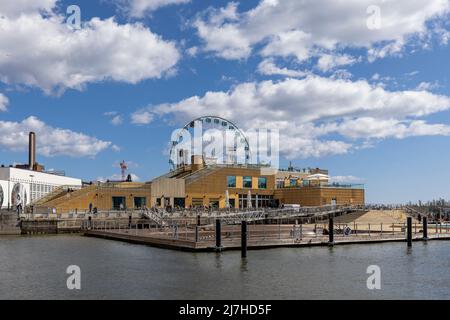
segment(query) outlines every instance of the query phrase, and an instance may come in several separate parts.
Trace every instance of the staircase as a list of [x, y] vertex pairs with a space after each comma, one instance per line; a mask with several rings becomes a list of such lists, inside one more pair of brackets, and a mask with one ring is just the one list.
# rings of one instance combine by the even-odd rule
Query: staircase
[[54, 190], [43, 197], [35, 200], [36, 201], [33, 201], [31, 205], [35, 206], [39, 206], [45, 204], [45, 203], [57, 198], [58, 198], [66, 193], [67, 193], [68, 186], [60, 186]]
[[86, 187], [76, 190], [69, 192], [68, 193], [66, 189], [65, 191], [67, 192], [61, 192], [58, 197], [54, 197], [48, 201], [44, 202], [38, 206], [51, 208], [53, 207], [57, 207], [59, 204], [67, 202], [83, 195], [84, 195], [89, 192], [92, 191], [96, 190], [97, 186], [96, 185], [92, 185], [87, 187]]
[[207, 166], [203, 168], [188, 175], [184, 177], [186, 184], [190, 184], [215, 172], [218, 168], [213, 166]]
[[159, 216], [156, 212], [147, 209], [143, 211], [143, 216], [148, 219], [156, 223], [158, 226], [163, 227], [166, 225], [166, 222], [162, 219], [160, 215]]

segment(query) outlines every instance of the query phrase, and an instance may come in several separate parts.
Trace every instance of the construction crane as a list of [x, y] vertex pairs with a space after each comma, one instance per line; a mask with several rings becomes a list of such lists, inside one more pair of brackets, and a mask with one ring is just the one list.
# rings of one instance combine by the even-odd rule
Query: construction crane
[[127, 166], [124, 160], [120, 163], [121, 173], [122, 181], [125, 181], [126, 179], [126, 174]]

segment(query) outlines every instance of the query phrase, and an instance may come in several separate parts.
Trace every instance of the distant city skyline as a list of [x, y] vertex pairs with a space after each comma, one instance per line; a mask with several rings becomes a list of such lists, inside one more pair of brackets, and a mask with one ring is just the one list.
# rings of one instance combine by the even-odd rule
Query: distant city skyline
[[[450, 4], [447, 0], [381, 1], [363, 0], [340, 3], [330, 0], [305, 2], [294, 0], [202, 1], [198, 0], [78, 0], [25, 0], [18, 3], [0, 2], [0, 103], [0, 164], [27, 163], [28, 131], [37, 132], [37, 160], [49, 169], [64, 170], [67, 175], [89, 181], [121, 178], [120, 163], [124, 159], [134, 179], [147, 181], [169, 170], [168, 146], [172, 131], [198, 116], [213, 115], [228, 119], [244, 130], [257, 128], [278, 129], [280, 134], [280, 166], [286, 168], [290, 161], [296, 167], [317, 167], [328, 169], [334, 182], [365, 183], [367, 203], [401, 203], [450, 198], [450, 171], [448, 167], [450, 156], [449, 22]], [[67, 10], [72, 4], [80, 8], [80, 24], [78, 29], [76, 10]]]

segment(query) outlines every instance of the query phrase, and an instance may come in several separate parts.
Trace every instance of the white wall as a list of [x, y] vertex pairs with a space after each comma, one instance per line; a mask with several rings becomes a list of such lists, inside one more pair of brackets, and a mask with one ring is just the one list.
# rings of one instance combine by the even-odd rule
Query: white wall
[[39, 198], [38, 194], [42, 196], [49, 192], [40, 191], [39, 193], [35, 192], [35, 197], [31, 199], [31, 184], [36, 188], [40, 185], [52, 186], [54, 188], [66, 185], [68, 186], [81, 187], [82, 183], [81, 179], [72, 178], [28, 170], [7, 167], [3, 168], [0, 167], [0, 185], [3, 190], [4, 199], [2, 204], [0, 204], [2, 208], [8, 207], [8, 203], [12, 203], [11, 195], [14, 187], [17, 183], [21, 184], [26, 195], [26, 205], [30, 204], [31, 200], [37, 200]]

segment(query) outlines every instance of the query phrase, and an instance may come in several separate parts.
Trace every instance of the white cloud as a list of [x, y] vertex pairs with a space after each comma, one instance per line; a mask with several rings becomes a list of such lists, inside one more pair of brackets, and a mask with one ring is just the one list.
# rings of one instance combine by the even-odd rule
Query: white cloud
[[111, 149], [116, 152], [120, 152], [121, 150], [122, 149], [118, 146], [114, 144], [114, 145], [111, 146]]
[[0, 111], [6, 111], [7, 109], [8, 104], [9, 106], [9, 99], [4, 95], [0, 93]]
[[162, 7], [172, 5], [189, 3], [192, 0], [119, 0], [118, 3], [120, 7], [132, 17], [141, 18], [145, 15], [150, 13]]
[[436, 89], [440, 87], [439, 83], [437, 82], [432, 82], [434, 83], [428, 82], [421, 82], [416, 88], [417, 91], [428, 91]]
[[115, 125], [116, 126], [117, 126], [123, 123], [123, 119], [121, 115], [118, 115], [114, 116], [111, 120], [111, 124]]
[[189, 56], [194, 57], [197, 55], [198, 51], [198, 47], [194, 46], [189, 48], [186, 51]]
[[149, 112], [149, 108], [143, 108], [145, 109], [141, 109], [131, 114], [131, 123], [134, 124], [139, 125], [143, 125], [148, 124], [152, 122], [154, 118], [154, 114], [150, 111]]
[[415, 136], [423, 136], [442, 135], [446, 136], [450, 134], [450, 126], [442, 124], [429, 124], [421, 120], [407, 121], [403, 121], [392, 119], [383, 119], [367, 117], [360, 118], [347, 120], [331, 129], [330, 132], [336, 132], [344, 136], [354, 139], [370, 139], [368, 138], [380, 139], [393, 138], [402, 139]]
[[302, 77], [306, 75], [306, 73], [302, 71], [292, 70], [285, 68], [280, 68], [275, 64], [273, 60], [269, 59], [264, 59], [258, 66], [258, 72], [264, 75], [280, 75], [290, 77]]
[[326, 72], [338, 67], [346, 65], [351, 65], [357, 62], [359, 60], [351, 56], [345, 54], [343, 55], [338, 55], [324, 54], [318, 59], [317, 66], [321, 71]]
[[58, 0], [16, 0], [12, 1], [8, 0], [0, 0], [0, 16], [5, 15], [9, 17], [16, 17], [25, 14], [35, 13], [38, 11], [51, 12], [55, 5]]
[[110, 123], [115, 126], [121, 125], [123, 122], [123, 116], [116, 111], [107, 111], [109, 112], [105, 112], [103, 115], [110, 118]]
[[349, 175], [347, 176], [331, 176], [329, 180], [330, 183], [336, 183], [343, 184], [347, 183], [354, 184], [360, 184], [364, 182], [364, 179], [355, 176]]
[[92, 157], [105, 150], [111, 146], [111, 142], [100, 140], [94, 137], [81, 133], [76, 132], [66, 129], [52, 127], [48, 125], [34, 116], [31, 116], [20, 122], [4, 121], [0, 121], [0, 147], [13, 151], [23, 151], [27, 149], [28, 143], [28, 133], [32, 131], [36, 132], [38, 141], [37, 148], [37, 153], [49, 157], [56, 156], [85, 157]]
[[[93, 18], [85, 23], [81, 30], [71, 30], [64, 22], [65, 17], [51, 12], [45, 15], [38, 14], [36, 7], [50, 9], [53, 1], [41, 1], [35, 5], [31, 5], [20, 15], [14, 15], [4, 0], [0, 4], [0, 15], [5, 15], [0, 20], [0, 81], [12, 85], [17, 84], [41, 88], [47, 93], [60, 92], [68, 88], [81, 89], [88, 83], [103, 81], [117, 81], [135, 84], [146, 79], [163, 77], [167, 73], [171, 74], [180, 57], [178, 50], [173, 42], [166, 41], [141, 24], [118, 24], [113, 18], [105, 19]], [[23, 1], [28, 4], [35, 3], [30, 1]]]
[[269, 81], [244, 83], [234, 86], [229, 92], [206, 92], [202, 97], [194, 96], [172, 104], [163, 104], [138, 111], [148, 123], [157, 115], [162, 116], [170, 114], [177, 123], [183, 124], [194, 118], [208, 114], [221, 116], [234, 122], [243, 129], [260, 128], [275, 128], [280, 130], [280, 150], [288, 158], [303, 157], [319, 157], [332, 154], [342, 154], [360, 146], [369, 144], [366, 140], [394, 138], [401, 139], [412, 136], [437, 135], [449, 135], [449, 126], [441, 124], [429, 124], [419, 118], [450, 109], [450, 98], [425, 91], [389, 91], [383, 88], [369, 83], [365, 80], [353, 81], [342, 79], [333, 79], [310, 75], [303, 79], [287, 79], [277, 82]]
[[[287, 57], [292, 56], [302, 61], [314, 56], [320, 56], [324, 51], [329, 53], [347, 48], [364, 48], [368, 50], [368, 55], [371, 60], [391, 54], [398, 54], [413, 36], [424, 39], [426, 35], [434, 32], [426, 25], [430, 21], [438, 19], [446, 21], [450, 6], [448, 0], [421, 0], [405, 1], [359, 0], [338, 1], [330, 0], [304, 1], [292, 0], [261, 0], [257, 6], [245, 12], [239, 12], [235, 2], [220, 10], [210, 8], [205, 15], [198, 17], [194, 23], [200, 38], [204, 41], [205, 49], [227, 59], [238, 59], [247, 58], [255, 47], [262, 47], [260, 54], [266, 57], [273, 56]], [[366, 9], [372, 5], [378, 5], [381, 10], [381, 28], [373, 31], [367, 27], [368, 14]], [[446, 34], [443, 29], [439, 34]]]

